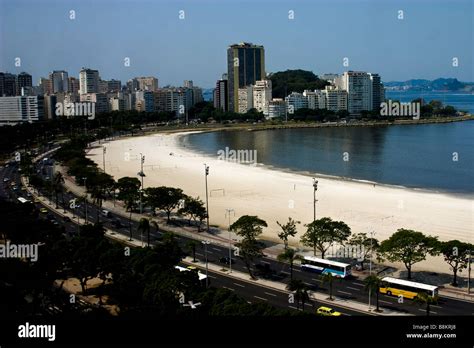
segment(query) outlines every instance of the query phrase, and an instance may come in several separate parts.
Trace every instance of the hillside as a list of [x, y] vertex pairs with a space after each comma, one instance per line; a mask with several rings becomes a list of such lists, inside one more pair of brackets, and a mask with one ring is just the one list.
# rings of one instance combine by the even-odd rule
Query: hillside
[[287, 70], [270, 74], [269, 77], [272, 82], [272, 94], [274, 98], [284, 98], [286, 94], [293, 92], [302, 92], [306, 90], [324, 89], [325, 86], [329, 84], [327, 81], [320, 79], [312, 72], [299, 69], [297, 70]]

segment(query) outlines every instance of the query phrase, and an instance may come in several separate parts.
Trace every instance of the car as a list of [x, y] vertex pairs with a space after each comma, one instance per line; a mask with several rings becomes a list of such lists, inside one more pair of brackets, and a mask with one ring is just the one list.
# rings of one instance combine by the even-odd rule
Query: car
[[123, 226], [123, 225], [120, 220], [114, 220], [110, 223], [113, 223], [111, 224], [117, 228], [119, 228]]
[[316, 311], [317, 314], [325, 316], [341, 316], [342, 314], [329, 307], [321, 306]]
[[13, 185], [12, 190], [17, 191], [18, 190], [18, 186], [14, 186]]
[[110, 217], [110, 212], [106, 210], [102, 210], [102, 212], [101, 212], [104, 217]]
[[45, 208], [41, 208], [40, 211], [41, 213], [46, 214], [48, 213], [48, 210]]
[[6, 183], [11, 179], [7, 178], [4, 178], [3, 181], [5, 183]]
[[235, 259], [231, 259], [228, 257], [221, 257], [219, 260], [220, 263], [228, 265], [230, 264], [228, 263], [235, 264]]
[[194, 266], [188, 266], [186, 267], [188, 270], [192, 270], [193, 271], [198, 269]]

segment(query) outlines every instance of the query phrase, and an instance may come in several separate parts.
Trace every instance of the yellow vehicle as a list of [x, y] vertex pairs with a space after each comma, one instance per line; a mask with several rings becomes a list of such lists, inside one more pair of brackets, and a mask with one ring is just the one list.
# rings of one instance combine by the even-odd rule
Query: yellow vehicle
[[40, 211], [42, 213], [48, 213], [48, 210], [45, 208], [41, 208]]
[[194, 266], [188, 266], [187, 269], [190, 270], [196, 270], [198, 269]]
[[322, 306], [317, 309], [316, 313], [320, 315], [327, 316], [340, 316], [343, 315], [339, 312], [338, 312], [331, 308], [323, 306]]
[[35, 198], [34, 201], [34, 203], [38, 203], [41, 201], [37, 198]]
[[403, 296], [403, 298], [412, 299], [416, 297], [418, 293], [423, 292], [427, 294], [432, 297], [438, 296], [438, 287], [436, 286], [420, 283], [388, 277], [386, 277], [381, 280], [383, 285], [379, 288], [379, 292], [383, 294], [397, 296]]

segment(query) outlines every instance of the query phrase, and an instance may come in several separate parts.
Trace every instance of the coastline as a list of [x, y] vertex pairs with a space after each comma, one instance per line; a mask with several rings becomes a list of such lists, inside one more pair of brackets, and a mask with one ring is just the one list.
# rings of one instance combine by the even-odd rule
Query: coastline
[[[252, 166], [223, 161], [209, 155], [198, 153], [180, 145], [180, 139], [190, 132], [174, 132], [118, 139], [107, 144], [107, 172], [117, 179], [123, 176], [135, 177], [139, 167], [138, 153], [142, 152], [146, 157], [144, 168], [146, 174], [145, 187], [162, 185], [182, 188], [186, 194], [205, 200], [204, 163], [210, 166], [209, 183], [210, 223], [227, 229], [229, 219], [225, 217], [225, 209], [232, 208], [236, 214], [234, 220], [243, 215], [257, 215], [267, 221], [268, 226], [262, 235], [263, 239], [278, 242], [277, 234], [280, 229], [275, 221], [286, 222], [289, 216], [302, 222], [298, 227], [298, 236], [290, 240], [290, 244], [301, 247], [298, 240], [304, 230], [304, 224], [312, 220], [313, 210], [313, 193], [311, 177], [314, 173], [296, 173], [262, 165]], [[440, 240], [456, 239], [473, 242], [474, 218], [474, 204], [472, 199], [450, 194], [430, 191], [426, 192], [409, 188], [389, 186], [343, 179], [318, 176], [319, 184], [317, 195], [317, 217], [327, 216], [347, 223], [354, 233], [376, 231], [375, 237], [380, 240], [386, 239], [399, 228], [407, 228], [417, 230], [429, 235], [438, 236]], [[440, 256], [415, 265], [416, 269], [449, 272], [449, 268]], [[102, 155], [99, 147], [90, 151], [89, 156], [101, 167]], [[129, 151], [129, 161], [123, 156]]]

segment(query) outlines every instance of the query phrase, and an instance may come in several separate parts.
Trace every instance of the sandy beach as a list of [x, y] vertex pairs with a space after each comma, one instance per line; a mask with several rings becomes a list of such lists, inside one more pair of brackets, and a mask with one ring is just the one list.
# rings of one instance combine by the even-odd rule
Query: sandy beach
[[[146, 175], [144, 182], [145, 187], [166, 185], [181, 188], [187, 194], [205, 200], [204, 162], [211, 168], [208, 178], [210, 224], [225, 227], [229, 224], [224, 212], [229, 207], [235, 210], [235, 219], [242, 215], [257, 215], [268, 222], [263, 238], [277, 241], [280, 229], [276, 222], [286, 222], [289, 216], [302, 222], [299, 226], [299, 234], [291, 243], [296, 246], [304, 229], [303, 225], [313, 219], [313, 199], [312, 176], [275, 170], [261, 165], [253, 166], [218, 160], [218, 156], [204, 156], [179, 145], [178, 137], [184, 134], [174, 134], [162, 134], [122, 139], [106, 143], [106, 172], [118, 179], [124, 176], [136, 177], [140, 167], [140, 152], [145, 156], [144, 171]], [[413, 229], [446, 240], [457, 239], [474, 243], [474, 202], [472, 197], [460, 196], [342, 180], [318, 177], [317, 206], [317, 217], [327, 216], [347, 223], [354, 233], [375, 231], [375, 237], [380, 240], [386, 239], [399, 228]], [[415, 265], [414, 270], [442, 271], [449, 272], [449, 268], [440, 256]], [[102, 148], [93, 148], [88, 154], [102, 168]]]

